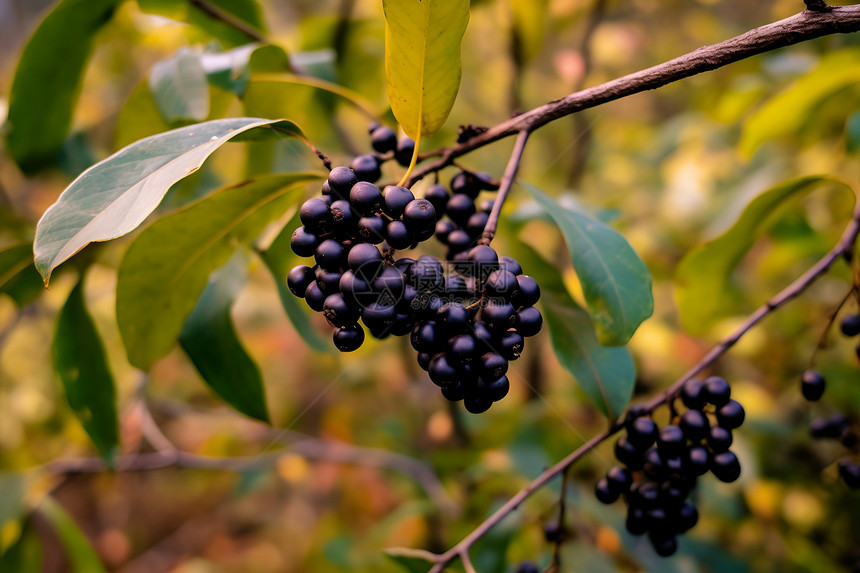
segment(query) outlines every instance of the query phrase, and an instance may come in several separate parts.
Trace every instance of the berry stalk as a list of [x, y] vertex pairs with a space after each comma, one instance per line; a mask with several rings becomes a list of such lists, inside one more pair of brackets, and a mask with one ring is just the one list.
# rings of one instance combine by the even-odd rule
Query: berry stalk
[[481, 238], [478, 244], [488, 245], [490, 244], [496, 232], [501, 211], [508, 194], [511, 188], [519, 166], [530, 132], [529, 130], [523, 130], [518, 133], [515, 145], [502, 178], [498, 192], [491, 212], [490, 213]]

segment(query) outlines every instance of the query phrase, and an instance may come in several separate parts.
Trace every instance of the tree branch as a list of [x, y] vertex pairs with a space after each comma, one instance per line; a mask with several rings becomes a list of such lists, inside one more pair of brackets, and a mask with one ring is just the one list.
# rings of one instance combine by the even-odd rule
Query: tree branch
[[566, 96], [543, 105], [496, 125], [458, 145], [429, 152], [424, 157], [440, 156], [438, 160], [415, 170], [410, 179], [409, 186], [426, 175], [450, 164], [453, 159], [495, 141], [525, 131], [533, 131], [556, 119], [632, 95], [656, 88], [757, 55], [831, 34], [857, 32], [860, 28], [860, 4], [833, 7], [828, 11], [807, 10], [790, 17], [752, 30], [720, 43], [702, 47], [682, 56], [657, 65]]
[[[649, 413], [674, 399], [680, 392], [684, 384], [717, 360], [764, 318], [803, 292], [820, 277], [825, 274], [836, 261], [852, 251], [860, 230], [860, 202], [857, 203], [851, 220], [837, 244], [821, 259], [796, 280], [752, 313], [742, 325], [713, 348], [687, 372], [661, 394], [644, 404], [645, 411]], [[588, 441], [566, 457], [545, 471], [503, 505], [469, 534], [447, 552], [440, 554], [430, 573], [441, 573], [449, 563], [465, 554], [472, 545], [534, 493], [570, 467], [574, 463], [624, 427], [622, 419]]]

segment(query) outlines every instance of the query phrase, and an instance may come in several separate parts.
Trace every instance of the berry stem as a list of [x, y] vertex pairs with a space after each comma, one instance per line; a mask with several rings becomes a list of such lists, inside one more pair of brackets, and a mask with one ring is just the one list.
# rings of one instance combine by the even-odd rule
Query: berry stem
[[519, 166], [530, 132], [527, 130], [521, 130], [518, 135], [516, 142], [503, 176], [501, 180], [499, 190], [481, 237], [478, 244], [488, 245], [490, 244], [496, 232], [501, 211], [508, 194], [511, 188]]

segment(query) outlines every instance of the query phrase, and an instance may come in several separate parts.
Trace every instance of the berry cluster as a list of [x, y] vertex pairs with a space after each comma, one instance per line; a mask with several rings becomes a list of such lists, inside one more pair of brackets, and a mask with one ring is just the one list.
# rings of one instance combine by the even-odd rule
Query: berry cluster
[[[812, 421], [809, 427], [810, 436], [814, 439], [828, 439], [839, 440], [846, 448], [855, 449], [858, 443], [858, 434], [848, 419], [840, 413], [826, 418], [819, 418]], [[826, 380], [818, 371], [810, 369], [803, 372], [801, 379], [801, 393], [806, 400], [814, 402], [820, 400], [824, 393], [826, 386]], [[860, 489], [860, 464], [854, 462], [847, 458], [842, 458], [838, 463], [839, 474], [847, 486], [852, 489]], [[840, 322], [840, 330], [845, 337], [854, 337], [860, 334], [860, 314], [847, 314]], [[860, 357], [860, 344], [857, 348], [858, 357]]]
[[680, 397], [687, 410], [674, 418], [672, 424], [660, 427], [641, 410], [631, 409], [625, 421], [626, 434], [615, 444], [615, 455], [622, 465], [612, 467], [595, 485], [595, 494], [599, 501], [610, 505], [623, 495], [628, 505], [626, 528], [632, 535], [647, 534], [656, 552], [662, 556], [672, 555], [677, 549], [676, 536], [690, 530], [698, 522], [698, 511], [689, 497], [699, 477], [710, 471], [718, 480], [729, 483], [737, 480], [741, 472], [739, 461], [730, 448], [733, 440], [732, 431], [742, 425], [745, 415], [743, 407], [730, 397], [731, 388], [724, 378], [711, 377], [703, 381], [694, 379], [683, 386]]
[[425, 193], [425, 198], [433, 204], [440, 218], [436, 225], [435, 232], [438, 240], [448, 247], [446, 258], [450, 260], [462, 260], [471, 246], [475, 245], [481, 236], [493, 207], [493, 200], [483, 200], [476, 207], [476, 200], [481, 191], [492, 191], [498, 188], [487, 174], [460, 171], [450, 181], [451, 194], [443, 185], [438, 183], [428, 188]]
[[[366, 155], [355, 158], [350, 167], [335, 167], [322, 187], [322, 196], [305, 201], [300, 210], [301, 226], [294, 233], [290, 243], [296, 255], [315, 258], [315, 266], [298, 265], [287, 274], [288, 288], [337, 329], [333, 336], [335, 346], [344, 353], [358, 349], [365, 340], [365, 328], [374, 338], [410, 334], [418, 362], [449, 401], [463, 400], [468, 412], [482, 413], [508, 393], [507, 365], [522, 354], [525, 338], [536, 335], [542, 327], [542, 316], [534, 306], [541, 294], [537, 281], [523, 273], [521, 265], [511, 257], [501, 257], [488, 245], [473, 246], [486, 224], [491, 203], [476, 214], [474, 201], [480, 191], [494, 188], [488, 176], [459, 172], [452, 180], [453, 197], [440, 185], [431, 186], [425, 198], [416, 198], [408, 188], [393, 185], [381, 190], [373, 183], [380, 177], [379, 164], [392, 157]], [[465, 224], [454, 229], [466, 236], [452, 248], [449, 232], [442, 230], [450, 255], [445, 263], [432, 256], [394, 258], [395, 250], [412, 248], [432, 237], [440, 226]], [[373, 148], [380, 153], [391, 153], [401, 164], [411, 156], [411, 149], [390, 128], [375, 125], [370, 132]], [[436, 222], [444, 212], [450, 219]]]

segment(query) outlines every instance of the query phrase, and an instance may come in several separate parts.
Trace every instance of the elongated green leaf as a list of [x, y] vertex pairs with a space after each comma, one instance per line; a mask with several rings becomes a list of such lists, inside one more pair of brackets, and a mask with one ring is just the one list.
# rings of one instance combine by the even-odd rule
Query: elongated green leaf
[[785, 182], [764, 192], [749, 203], [733, 226], [721, 236], [689, 252], [679, 265], [675, 277], [675, 296], [679, 308], [682, 325], [692, 334], [701, 334], [725, 312], [730, 292], [730, 280], [732, 271], [751, 248], [758, 238], [774, 221], [779, 207], [792, 198], [807, 194], [820, 183], [831, 183], [852, 190], [845, 182], [828, 176], [807, 176]]
[[641, 323], [653, 313], [652, 281], [648, 269], [623, 236], [604, 224], [580, 212], [562, 208], [548, 196], [532, 185], [522, 184], [555, 221], [562, 233], [569, 249], [573, 266], [582, 285], [585, 298], [601, 344], [608, 345], [620, 345], [626, 343]]
[[0, 294], [7, 294], [21, 308], [42, 292], [43, 286], [38, 273], [33, 264], [33, 255], [32, 244], [28, 242], [10, 246], [0, 251]]
[[796, 133], [810, 121], [815, 121], [817, 108], [824, 99], [849, 86], [854, 86], [860, 83], [860, 51], [855, 47], [831, 53], [824, 57], [816, 69], [800, 79], [791, 87], [772, 98], [745, 122], [739, 145], [740, 150], [747, 155], [750, 155], [763, 143], [767, 140]]
[[126, 234], [137, 228], [158, 205], [171, 185], [197, 170], [212, 153], [229, 140], [264, 139], [268, 136], [302, 136], [301, 131], [293, 122], [252, 118], [233, 118], [211, 121], [174, 130], [146, 138], [128, 146], [84, 172], [62, 193], [56, 203], [47, 209], [37, 226], [34, 248], [37, 268], [47, 284], [53, 269], [91, 242], [110, 240]]
[[406, 134], [416, 140], [420, 134], [432, 135], [443, 125], [455, 101], [461, 78], [460, 46], [469, 20], [469, 0], [426, 0], [420, 1], [382, 0], [386, 20], [385, 65], [389, 98], [393, 112]]
[[212, 272], [226, 263], [239, 245], [246, 244], [258, 236], [266, 225], [282, 214], [292, 202], [297, 202], [301, 197], [302, 186], [318, 177], [310, 174], [283, 174], [264, 177], [219, 191], [175, 213], [159, 219], [142, 231], [129, 248], [120, 265], [117, 288], [117, 319], [121, 335], [131, 364], [146, 371], [154, 362], [168, 353], [179, 335], [185, 318], [192, 311]]
[[105, 570], [98, 556], [83, 533], [77, 525], [56, 501], [49, 497], [43, 500], [39, 507], [40, 511], [51, 523], [61, 541], [67, 555], [70, 567], [70, 573], [105, 573]]
[[409, 573], [426, 573], [432, 566], [435, 562], [435, 556], [431, 553], [420, 549], [404, 548], [399, 547], [395, 548], [389, 548], [384, 550], [384, 554], [393, 561], [399, 565]]
[[77, 416], [101, 456], [110, 465], [119, 444], [119, 434], [115, 400], [115, 386], [101, 339], [93, 321], [86, 309], [82, 277], [71, 292], [58, 317], [52, 351], [54, 368], [63, 385], [69, 405]]
[[25, 46], [13, 80], [9, 102], [7, 143], [10, 155], [24, 171], [29, 173], [53, 164], [71, 125], [73, 109], [77, 100], [84, 71], [97, 31], [109, 21], [120, 0], [61, 0], [43, 20]]
[[201, 55], [188, 48], [181, 48], [171, 58], [157, 63], [152, 67], [149, 78], [149, 87], [161, 115], [167, 122], [186, 120], [203, 121], [209, 116], [209, 89], [206, 73], [201, 62]]
[[635, 368], [629, 351], [623, 346], [608, 347], [600, 344], [597, 338], [594, 325], [587, 312], [578, 306], [568, 292], [558, 271], [527, 245], [520, 243], [514, 245], [519, 260], [523, 262], [525, 272], [535, 278], [541, 284], [541, 300], [542, 314], [548, 327], [552, 346], [558, 360], [573, 376], [579, 386], [602, 413], [611, 419], [615, 419], [624, 411], [631, 397], [635, 381]]
[[247, 280], [247, 264], [243, 255], [237, 252], [227, 264], [214, 272], [193, 310], [184, 323], [179, 338], [180, 344], [206, 382], [216, 393], [237, 410], [253, 418], [269, 422], [262, 378], [258, 367], [242, 346], [235, 329], [230, 313], [233, 303]]
[[267, 249], [261, 253], [261, 257], [274, 278], [281, 303], [289, 319], [298, 333], [312, 349], [318, 352], [329, 353], [333, 351], [333, 345], [321, 337], [312, 324], [302, 302], [291, 293], [286, 283], [286, 276], [291, 268], [300, 263], [298, 257], [291, 251], [290, 242], [292, 232], [301, 225], [298, 210], [293, 218], [289, 221]]
[[[226, 47], [240, 46], [254, 40], [256, 35], [266, 30], [261, 9], [257, 0], [209, 0], [204, 4], [211, 9], [205, 10], [201, 7], [204, 3], [198, 3], [187, 0], [138, 0], [138, 5], [142, 11], [189, 23], [195, 33], [189, 34], [193, 43], [203, 43], [209, 38], [215, 38]], [[244, 32], [216, 17], [212, 8], [257, 32], [253, 36]]]

